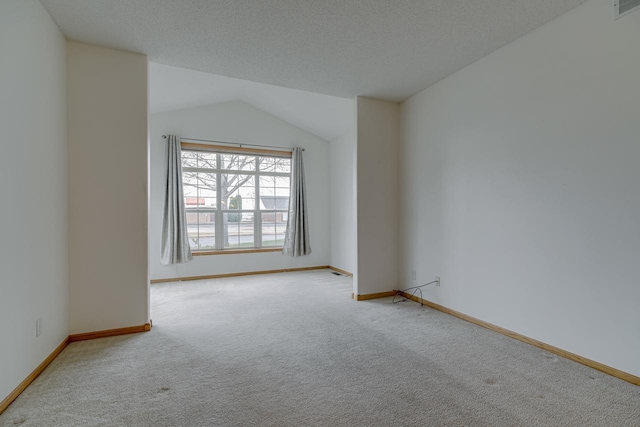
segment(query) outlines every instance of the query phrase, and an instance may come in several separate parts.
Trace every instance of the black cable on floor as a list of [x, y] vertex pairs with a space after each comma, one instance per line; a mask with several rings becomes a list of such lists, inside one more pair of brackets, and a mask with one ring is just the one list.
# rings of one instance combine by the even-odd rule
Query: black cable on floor
[[395, 304], [399, 302], [402, 302], [407, 300], [407, 298], [401, 301], [396, 301], [397, 296], [407, 292], [413, 290], [412, 297], [415, 297], [417, 292], [419, 292], [420, 296], [420, 300], [421, 306], [424, 306], [423, 302], [422, 293], [422, 288], [424, 287], [438, 282], [438, 280], [436, 280], [425, 284], [397, 291], [393, 298], [392, 303]]

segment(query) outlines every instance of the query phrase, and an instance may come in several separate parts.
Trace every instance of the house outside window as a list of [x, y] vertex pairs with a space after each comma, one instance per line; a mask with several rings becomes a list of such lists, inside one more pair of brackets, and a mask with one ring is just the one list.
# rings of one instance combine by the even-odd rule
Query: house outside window
[[274, 151], [272, 155], [268, 150], [244, 150], [235, 152], [229, 147], [203, 146], [203, 149], [191, 148], [196, 144], [188, 144], [188, 149], [183, 143], [182, 156], [182, 167], [184, 196], [189, 243], [193, 252], [253, 249], [271, 249], [283, 247], [289, 203], [291, 160], [290, 155], [286, 152]]

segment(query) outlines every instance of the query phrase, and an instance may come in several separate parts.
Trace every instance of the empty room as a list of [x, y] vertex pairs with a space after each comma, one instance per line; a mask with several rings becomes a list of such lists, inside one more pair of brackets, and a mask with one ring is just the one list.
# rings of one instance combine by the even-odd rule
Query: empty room
[[640, 426], [640, 83], [640, 0], [426, 0], [422, 1], [206, 0], [0, 0], [0, 128], [4, 134], [0, 159], [1, 218], [0, 345], [0, 425], [13, 426], [540, 426]]

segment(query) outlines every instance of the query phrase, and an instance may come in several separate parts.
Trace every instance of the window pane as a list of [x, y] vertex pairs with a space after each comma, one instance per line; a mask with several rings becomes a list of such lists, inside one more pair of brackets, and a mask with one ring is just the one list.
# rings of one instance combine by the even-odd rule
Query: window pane
[[254, 171], [256, 170], [256, 156], [249, 156], [233, 154], [220, 154], [221, 162], [221, 169], [233, 170]]
[[[285, 198], [287, 201], [283, 206], [282, 209], [288, 209], [288, 199], [289, 199], [290, 189], [288, 188], [276, 188], [275, 193], [276, 196], [280, 198]], [[277, 208], [280, 209], [282, 208]]]
[[271, 188], [275, 187], [275, 177], [273, 176], [262, 176], [261, 174], [260, 178], [260, 182], [259, 183], [261, 188]]
[[275, 172], [286, 173], [290, 173], [291, 171], [291, 159], [289, 158], [277, 158], [275, 164]]
[[204, 204], [204, 200], [194, 197], [187, 196], [186, 198], [185, 196], [185, 207], [186, 209], [195, 208]]
[[275, 194], [275, 181], [274, 177], [264, 176], [260, 176], [260, 198], [259, 209], [274, 209], [274, 202], [273, 202]]
[[[216, 190], [215, 186], [209, 186], [201, 185], [200, 184], [198, 193], [199, 197], [203, 197], [215, 199], [216, 197]], [[212, 183], [215, 182], [215, 178]]]
[[291, 158], [264, 157], [260, 157], [260, 171], [265, 172], [269, 172], [290, 173], [290, 166]]
[[217, 200], [216, 198], [206, 197], [199, 197], [198, 200], [200, 204], [199, 206], [202, 208], [212, 209], [216, 209]]
[[200, 212], [196, 210], [188, 209], [186, 214], [188, 238], [190, 246], [192, 250], [215, 249], [215, 212]]
[[184, 198], [185, 200], [185, 208], [189, 209], [192, 208], [198, 208], [202, 209], [205, 208], [208, 210], [216, 208], [216, 199], [209, 198], [197, 197], [188, 196]]
[[[215, 238], [215, 211], [217, 202], [216, 195], [216, 173], [183, 171], [183, 186], [187, 225], [187, 231], [189, 243], [192, 250], [200, 250], [215, 249], [216, 245]], [[215, 166], [216, 155], [211, 153], [191, 152], [186, 150], [183, 154], [183, 165], [196, 168]]]
[[227, 204], [227, 209], [232, 210], [241, 210], [243, 207], [243, 201], [241, 195], [236, 195], [238, 196], [231, 196]]
[[274, 163], [274, 158], [270, 157], [260, 157], [259, 160], [260, 168], [259, 166], [259, 171], [266, 172], [273, 172], [275, 168]]
[[193, 211], [187, 210], [186, 215], [187, 231], [189, 243], [192, 250], [197, 250], [199, 246], [198, 225], [198, 213]]
[[275, 191], [274, 187], [265, 187], [261, 186], [260, 189], [260, 197], [261, 199], [266, 196], [273, 196], [275, 195]]
[[279, 188], [290, 188], [290, 178], [288, 177], [275, 177], [275, 186]]
[[286, 228], [286, 213], [282, 212], [273, 211], [269, 212], [262, 212], [261, 215], [262, 239], [262, 247], [281, 247], [284, 243], [284, 235]]
[[197, 152], [189, 151], [182, 151], [181, 155], [182, 161], [182, 166], [183, 168], [190, 167], [194, 168], [197, 167]]
[[197, 173], [193, 172], [183, 172], [183, 191], [185, 197], [197, 197]]
[[288, 210], [289, 199], [288, 195], [286, 196], [269, 196], [265, 195], [260, 197], [260, 210]]
[[199, 224], [199, 249], [215, 249], [215, 212], [199, 212], [198, 216]]
[[[216, 174], [214, 173], [197, 172], [195, 174], [196, 184], [198, 188], [198, 197], [206, 197], [215, 198], [216, 196], [217, 185], [216, 180]], [[188, 172], [184, 173], [187, 174]]]
[[[269, 210], [288, 210], [289, 196], [289, 190], [288, 186], [289, 182], [289, 177], [260, 176], [260, 209]], [[284, 185], [288, 187], [281, 187]]]
[[250, 210], [255, 209], [255, 178], [251, 175], [229, 174], [223, 174], [221, 177], [221, 189], [222, 193], [221, 197], [222, 209], [239, 209]]
[[254, 234], [254, 217], [252, 212], [226, 212], [223, 214], [224, 218], [224, 248], [251, 248], [255, 247]]
[[216, 169], [216, 164], [217, 154], [209, 152], [198, 152], [198, 167], [203, 168]]

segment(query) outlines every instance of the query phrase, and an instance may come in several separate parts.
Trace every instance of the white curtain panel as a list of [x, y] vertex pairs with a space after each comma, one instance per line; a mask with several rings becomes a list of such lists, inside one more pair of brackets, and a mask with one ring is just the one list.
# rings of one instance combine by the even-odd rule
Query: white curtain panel
[[192, 255], [189, 244], [188, 237], [183, 192], [180, 139], [173, 135], [167, 135], [166, 166], [165, 171], [166, 183], [163, 216], [161, 251], [161, 262], [165, 265], [186, 263], [192, 260]]
[[292, 154], [291, 188], [290, 188], [289, 211], [285, 239], [282, 253], [289, 256], [294, 257], [307, 255], [312, 252], [310, 245], [305, 183], [304, 167], [303, 162], [303, 148], [294, 148]]

